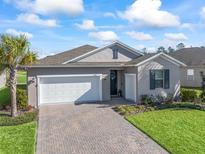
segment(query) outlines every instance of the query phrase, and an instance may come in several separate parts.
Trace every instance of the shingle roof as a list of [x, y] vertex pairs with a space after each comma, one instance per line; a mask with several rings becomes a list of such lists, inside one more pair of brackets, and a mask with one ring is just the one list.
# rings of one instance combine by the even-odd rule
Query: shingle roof
[[61, 53], [55, 54], [57, 55], [48, 56], [44, 58], [39, 60], [37, 63], [37, 64], [50, 65], [61, 64], [66, 61], [70, 60], [79, 56], [86, 53], [91, 51], [97, 48], [97, 47], [89, 45], [85, 45], [78, 47]]
[[137, 64], [147, 59], [148, 59], [153, 56], [157, 54], [158, 53], [148, 53], [150, 54], [145, 54], [145, 55], [138, 58], [132, 60], [126, 63], [127, 65], [132, 64]]
[[181, 61], [187, 65], [188, 66], [205, 66], [205, 48], [193, 47], [191, 48], [186, 48], [176, 51], [172, 53], [170, 53], [170, 57], [171, 56], [176, 59]]

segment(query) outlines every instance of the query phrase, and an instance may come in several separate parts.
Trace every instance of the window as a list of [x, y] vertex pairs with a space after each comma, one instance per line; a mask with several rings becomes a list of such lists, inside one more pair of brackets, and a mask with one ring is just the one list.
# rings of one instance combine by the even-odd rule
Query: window
[[187, 69], [187, 80], [194, 80], [194, 70], [192, 69]]
[[118, 49], [113, 49], [113, 59], [118, 59]]
[[167, 69], [163, 70], [150, 70], [150, 89], [160, 88], [169, 89], [169, 83], [170, 85], [169, 81], [170, 83], [169, 78], [169, 70]]
[[164, 78], [164, 71], [162, 70], [155, 70], [155, 88], [163, 88]]

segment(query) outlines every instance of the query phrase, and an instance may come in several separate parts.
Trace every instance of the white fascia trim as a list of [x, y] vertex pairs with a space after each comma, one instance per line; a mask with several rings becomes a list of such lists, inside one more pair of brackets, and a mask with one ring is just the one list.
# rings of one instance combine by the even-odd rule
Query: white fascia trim
[[135, 65], [135, 66], [139, 66], [145, 63], [158, 57], [161, 55], [164, 56], [163, 58], [174, 64], [178, 66], [183, 65], [181, 66], [185, 66], [187, 65], [178, 60], [166, 54], [161, 52], [162, 53], [159, 53], [141, 62]]
[[80, 77], [85, 76], [83, 77], [94, 76], [100, 76], [101, 78], [102, 74], [66, 74], [64, 75], [38, 75], [37, 78], [46, 78], [59, 77]]
[[126, 47], [125, 48], [130, 50], [132, 53], [138, 55], [136, 54], [144, 55], [144, 54], [140, 52], [141, 51], [135, 49], [130, 46], [129, 46], [122, 42], [117, 40], [118, 41], [113, 42], [116, 44], [120, 44], [122, 47]]
[[135, 49], [133, 48], [132, 48], [125, 44], [119, 41], [115, 41], [113, 42], [112, 43], [99, 48], [93, 50], [89, 52], [79, 56], [68, 61], [62, 63], [62, 64], [66, 64], [70, 62], [72, 62], [87, 56], [89, 55], [93, 55], [92, 54], [97, 52], [106, 48], [108, 48], [116, 44], [118, 44], [122, 46], [123, 47], [127, 48], [129, 52], [130, 51], [132, 53], [138, 55], [136, 54], [144, 55]]

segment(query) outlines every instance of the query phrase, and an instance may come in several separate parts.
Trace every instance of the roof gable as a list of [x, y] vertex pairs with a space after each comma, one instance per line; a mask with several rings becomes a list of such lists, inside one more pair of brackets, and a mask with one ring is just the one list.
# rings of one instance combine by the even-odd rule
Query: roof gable
[[124, 49], [128, 52], [137, 56], [139, 56], [143, 55], [142, 53], [137, 50], [133, 49], [135, 48], [130, 47], [123, 43], [119, 41], [116, 41], [108, 45], [96, 49], [81, 55], [65, 62], [63, 64], [71, 63], [72, 62], [76, 62], [83, 59], [95, 54], [104, 50], [107, 48], [111, 48], [115, 46], [119, 46], [120, 48]]
[[160, 57], [176, 65], [181, 66], [185, 66], [187, 65], [182, 62], [166, 54], [161, 52], [162, 53], [157, 53], [149, 54], [142, 56], [127, 63], [128, 67], [130, 65], [139, 66], [147, 62], [157, 58]]

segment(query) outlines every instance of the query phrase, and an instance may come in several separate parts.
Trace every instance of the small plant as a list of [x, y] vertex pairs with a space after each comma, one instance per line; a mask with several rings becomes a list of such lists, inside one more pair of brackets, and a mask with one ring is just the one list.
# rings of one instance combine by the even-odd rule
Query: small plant
[[141, 95], [141, 100], [142, 104], [143, 104], [147, 106], [151, 104], [152, 102], [152, 100], [149, 95]]
[[17, 105], [18, 109], [21, 109], [26, 110], [28, 105], [28, 99], [26, 90], [21, 89], [17, 89]]
[[141, 113], [155, 110], [155, 108], [149, 106], [141, 105], [119, 105], [121, 106], [117, 106], [113, 108], [113, 109], [121, 115], [125, 116]]
[[168, 96], [156, 95], [157, 96], [151, 95], [141, 95], [141, 100], [142, 104], [147, 105], [145, 106], [151, 105], [149, 106], [154, 106], [159, 105], [165, 103], [171, 103], [173, 100], [173, 95], [171, 94], [166, 95]]

